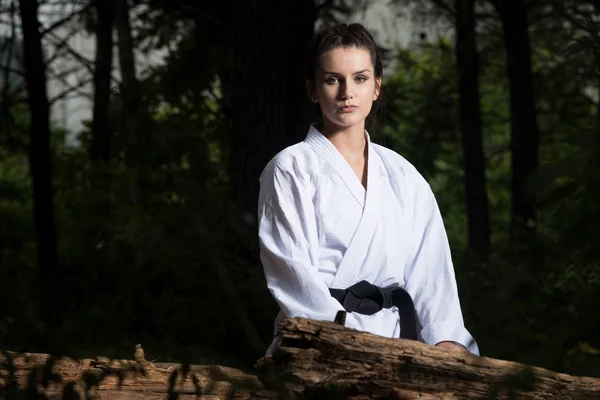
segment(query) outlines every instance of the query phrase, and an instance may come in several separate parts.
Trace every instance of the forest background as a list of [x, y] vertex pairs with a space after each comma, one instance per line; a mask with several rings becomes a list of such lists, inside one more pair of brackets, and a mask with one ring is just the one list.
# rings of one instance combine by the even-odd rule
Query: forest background
[[[143, 343], [147, 359], [251, 368], [270, 342], [277, 307], [267, 291], [259, 258], [256, 230], [257, 177], [268, 160], [283, 147], [302, 139], [317, 114], [304, 89], [304, 50], [316, 27], [343, 21], [372, 6], [376, 0], [232, 0], [210, 1], [174, 0], [0, 0], [0, 350], [48, 352], [77, 357], [130, 357], [134, 344]], [[432, 185], [443, 214], [452, 249], [466, 324], [478, 341], [483, 355], [522, 362], [575, 374], [600, 376], [600, 23], [600, 2], [547, 0], [385, 0], [389, 12], [412, 23], [413, 40], [384, 47], [386, 116], [369, 129], [375, 141], [394, 149], [415, 165]], [[73, 96], [86, 96], [92, 115], [76, 129], [67, 129], [50, 116], [56, 105]], [[94, 41], [92, 57], [78, 51], [72, 40], [78, 35]], [[158, 62], [143, 65], [138, 60], [158, 53]], [[49, 82], [62, 82], [61, 91], [49, 89]]]

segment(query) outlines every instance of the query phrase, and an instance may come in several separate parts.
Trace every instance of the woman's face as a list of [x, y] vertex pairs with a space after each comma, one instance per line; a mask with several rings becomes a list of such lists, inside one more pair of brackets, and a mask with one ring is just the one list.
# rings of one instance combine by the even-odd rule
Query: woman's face
[[316, 103], [318, 102], [325, 120], [325, 124], [331, 123], [342, 128], [350, 127], [361, 123], [364, 129], [364, 122], [372, 107], [373, 102], [378, 98], [381, 78], [375, 78], [374, 67], [368, 50], [354, 47], [338, 48], [323, 53], [320, 57], [318, 67], [315, 73], [315, 82], [308, 87], [311, 92], [311, 100]]

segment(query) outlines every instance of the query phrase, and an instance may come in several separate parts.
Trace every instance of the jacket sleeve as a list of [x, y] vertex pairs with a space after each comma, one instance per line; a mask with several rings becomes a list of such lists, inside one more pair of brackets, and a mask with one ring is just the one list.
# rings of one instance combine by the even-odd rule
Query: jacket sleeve
[[[267, 166], [261, 177], [258, 216], [261, 257], [268, 289], [287, 317], [301, 317], [315, 320], [334, 321], [337, 312], [344, 309], [340, 303], [330, 295], [328, 286], [318, 273], [316, 249], [318, 241], [315, 218], [310, 187], [292, 172], [288, 172], [274, 164]], [[360, 329], [359, 323], [349, 312], [346, 316], [345, 326], [349, 328]]]
[[411, 255], [405, 269], [406, 290], [411, 294], [422, 329], [420, 335], [424, 342], [431, 345], [444, 341], [450, 341], [460, 344], [474, 354], [479, 355], [479, 350], [476, 342], [464, 325], [458, 292], [449, 245], [442, 218], [436, 200], [429, 186], [421, 176], [415, 187], [415, 191], [411, 200], [411, 206], [413, 221], [413, 228], [411, 234], [413, 235]]

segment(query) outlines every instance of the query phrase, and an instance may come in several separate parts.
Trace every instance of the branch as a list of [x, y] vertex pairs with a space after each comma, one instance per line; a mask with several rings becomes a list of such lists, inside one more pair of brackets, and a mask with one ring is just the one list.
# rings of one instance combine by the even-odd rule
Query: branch
[[[69, 54], [82, 64], [85, 69], [93, 76], [95, 72], [94, 62], [91, 60], [86, 58], [80, 54], [69, 45], [66, 43], [63, 44], [61, 39], [51, 32], [47, 35], [51, 37], [56, 41], [49, 40], [51, 44], [52, 44], [58, 47], [59, 45]], [[120, 80], [113, 76], [112, 75], [111, 80], [119, 85]]]
[[552, 3], [557, 12], [565, 19], [576, 27], [588, 33], [593, 37], [598, 38], [600, 34], [596, 31], [595, 31], [585, 24], [578, 18], [567, 12], [565, 8], [559, 4], [558, 0], [552, 0]]
[[77, 30], [76, 29], [72, 29], [71, 31], [66, 34], [64, 38], [63, 38], [57, 43], [53, 43], [55, 47], [55, 52], [46, 62], [47, 65], [51, 64], [54, 61], [60, 56], [60, 50], [64, 48], [68, 42], [73, 36]]
[[81, 70], [81, 67], [77, 66], [69, 69], [66, 69], [58, 71], [56, 70], [51, 72], [55, 73], [54, 74], [53, 77], [62, 79], [67, 77], [68, 76]]
[[75, 92], [82, 97], [90, 99], [92, 98], [92, 95], [78, 90], [91, 82], [93, 78], [81, 79], [78, 78], [78, 83], [74, 86], [69, 83], [66, 78], [68, 76], [78, 69], [73, 69], [65, 71], [57, 72], [49, 69], [49, 81], [54, 79], [63, 84], [67, 89], [65, 92], [59, 94], [55, 99], [49, 100], [49, 104], [53, 104], [60, 99], [65, 97], [69, 94]]
[[16, 74], [22, 77], [24, 77], [24, 71], [17, 69], [14, 68], [9, 65], [5, 64], [1, 65], [0, 64], [0, 69], [4, 74], [4, 83], [8, 82], [9, 80], [8, 74], [11, 73]]
[[[59, 27], [67, 23], [72, 20], [76, 16], [82, 14], [91, 8], [92, 2], [91, 0], [87, 5], [84, 6], [79, 10], [70, 14], [63, 18], [55, 22], [41, 32], [42, 37]], [[99, 0], [102, 1], [110, 1], [108, 0]]]
[[49, 104], [52, 106], [57, 102], [65, 98], [72, 93], [76, 93], [81, 96], [91, 99], [93, 97], [86, 93], [80, 92], [79, 89], [91, 83], [93, 79], [80, 80], [77, 85], [73, 86], [69, 85], [64, 80], [60, 80], [68, 87], [68, 89], [60, 93], [56, 96], [49, 100]]
[[56, 35], [51, 32], [47, 34], [55, 40], [55, 41], [50, 40], [51, 44], [56, 46], [60, 46], [59, 45], [67, 51], [67, 53], [74, 57], [78, 61], [92, 74], [94, 73], [93, 61], [86, 58], [80, 54], [75, 50], [67, 43], [62, 44], [62, 39], [58, 38]]
[[591, 106], [598, 107], [600, 106], [600, 102], [597, 101], [592, 97], [584, 92], [581, 92], [581, 94], [585, 100], [589, 102]]
[[[168, 2], [169, 3], [159, 0], [147, 0], [139, 3], [141, 4], [157, 8], [161, 10], [166, 14], [170, 11], [179, 11], [183, 17], [194, 18], [199, 16], [210, 22], [222, 27], [228, 27], [229, 25], [223, 21], [214, 16], [209, 14], [204, 10], [199, 7], [191, 6], [192, 2], [184, 1], [185, 2], [172, 0]], [[167, 3], [169, 7], [164, 7], [165, 3]]]

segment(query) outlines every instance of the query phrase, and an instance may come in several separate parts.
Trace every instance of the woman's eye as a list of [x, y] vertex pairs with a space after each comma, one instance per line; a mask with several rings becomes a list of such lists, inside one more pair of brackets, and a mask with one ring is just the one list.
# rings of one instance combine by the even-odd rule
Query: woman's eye
[[357, 76], [357, 78], [356, 78], [359, 82], [363, 82], [367, 80], [367, 77], [363, 76]]
[[335, 83], [339, 80], [335, 77], [329, 77], [325, 82], [330, 85]]

